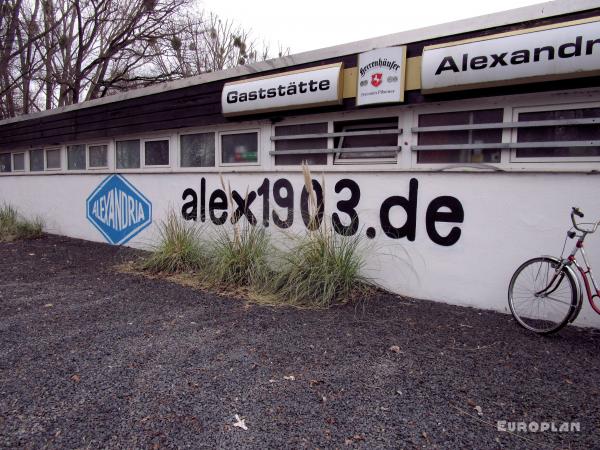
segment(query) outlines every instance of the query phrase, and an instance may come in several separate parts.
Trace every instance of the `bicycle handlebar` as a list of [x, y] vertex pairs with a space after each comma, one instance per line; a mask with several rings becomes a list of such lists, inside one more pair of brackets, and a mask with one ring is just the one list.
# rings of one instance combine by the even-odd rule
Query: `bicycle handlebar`
[[573, 224], [573, 227], [577, 230], [583, 233], [594, 233], [600, 225], [600, 221], [596, 222], [591, 230], [587, 230], [580, 228], [576, 222], [575, 218], [575, 214], [581, 218], [585, 217], [584, 216], [583, 212], [577, 207], [572, 207], [571, 215], [571, 219]]

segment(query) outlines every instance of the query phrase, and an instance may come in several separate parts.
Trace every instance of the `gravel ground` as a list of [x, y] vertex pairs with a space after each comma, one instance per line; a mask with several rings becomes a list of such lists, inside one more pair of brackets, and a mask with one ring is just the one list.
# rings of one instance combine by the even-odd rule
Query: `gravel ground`
[[[114, 272], [114, 265], [133, 256], [131, 250], [53, 236], [34, 241], [0, 245], [0, 448], [320, 448], [591, 448], [600, 446], [600, 332], [569, 327], [553, 338], [540, 338], [521, 330], [508, 315], [383, 295], [359, 310], [349, 306], [322, 312], [248, 305], [243, 301], [195, 291], [173, 283]], [[509, 433], [496, 431], [496, 421], [579, 421], [580, 432]], [[244, 420], [247, 430], [234, 426], [236, 413]]]

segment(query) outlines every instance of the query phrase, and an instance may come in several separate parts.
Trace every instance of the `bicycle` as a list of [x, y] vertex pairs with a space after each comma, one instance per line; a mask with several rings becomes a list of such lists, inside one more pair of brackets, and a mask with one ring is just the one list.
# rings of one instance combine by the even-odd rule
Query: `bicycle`
[[[600, 221], [593, 223], [577, 223], [575, 217], [585, 217], [579, 208], [573, 207], [571, 213], [572, 228], [568, 231], [560, 258], [545, 255], [528, 260], [516, 270], [511, 279], [508, 291], [508, 301], [511, 312], [516, 321], [526, 329], [541, 334], [550, 334], [558, 331], [576, 319], [583, 305], [583, 290], [581, 284], [583, 280], [588, 299], [594, 311], [600, 315], [600, 303], [596, 304], [596, 299], [600, 300], [600, 289], [593, 276], [592, 270], [587, 260], [583, 246], [585, 238], [596, 231], [600, 225]], [[577, 237], [577, 243], [567, 258], [563, 258], [567, 240]], [[583, 267], [577, 260], [575, 255], [581, 251]], [[577, 276], [573, 266], [579, 272], [581, 279]], [[592, 292], [592, 285], [596, 292]]]

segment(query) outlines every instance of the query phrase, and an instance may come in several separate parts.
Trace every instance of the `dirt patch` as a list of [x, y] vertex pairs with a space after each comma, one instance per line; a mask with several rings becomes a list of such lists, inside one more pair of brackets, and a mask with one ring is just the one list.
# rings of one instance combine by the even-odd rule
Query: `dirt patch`
[[[599, 331], [569, 327], [553, 338], [539, 338], [520, 329], [508, 315], [423, 301], [403, 300], [383, 293], [362, 308], [344, 306], [322, 311], [258, 306], [164, 280], [117, 272], [114, 266], [134, 259], [139, 254], [133, 250], [52, 236], [38, 240], [0, 244], [0, 447], [7, 448], [349, 448], [594, 448], [600, 440]], [[498, 420], [517, 422], [580, 422], [580, 432], [520, 432], [515, 435], [495, 429]]]

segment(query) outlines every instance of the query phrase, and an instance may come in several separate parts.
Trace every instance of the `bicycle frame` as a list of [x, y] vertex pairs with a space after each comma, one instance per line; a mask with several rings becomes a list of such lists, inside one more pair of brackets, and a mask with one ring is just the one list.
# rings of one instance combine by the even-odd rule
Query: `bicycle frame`
[[[568, 265], [573, 264], [578, 270], [581, 275], [581, 279], [583, 280], [588, 299], [593, 310], [598, 314], [600, 314], [600, 306], [595, 305], [594, 297], [598, 297], [600, 300], [600, 289], [593, 275], [592, 269], [587, 260], [583, 244], [585, 238], [588, 233], [584, 232], [578, 239], [576, 245], [570, 254], [567, 259], [568, 263], [564, 265]], [[577, 252], [580, 252], [583, 260], [584, 266], [583, 266], [577, 261], [576, 256]], [[591, 290], [593, 285], [595, 293]], [[581, 286], [581, 280], [578, 280]], [[589, 279], [591, 279], [591, 286]]]

